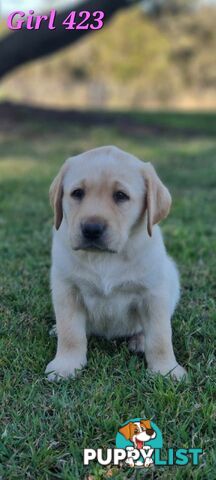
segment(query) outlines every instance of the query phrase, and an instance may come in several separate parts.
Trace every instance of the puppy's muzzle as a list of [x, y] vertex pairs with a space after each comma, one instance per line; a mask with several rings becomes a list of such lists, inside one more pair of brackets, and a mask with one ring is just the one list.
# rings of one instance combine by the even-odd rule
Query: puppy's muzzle
[[93, 222], [89, 221], [84, 223], [81, 225], [82, 234], [85, 240], [91, 241], [95, 241], [93, 242], [100, 240], [106, 229], [106, 224], [103, 222]]
[[103, 249], [106, 247], [105, 242], [104, 234], [105, 234], [107, 227], [107, 225], [105, 221], [94, 218], [95, 219], [89, 219], [84, 222], [81, 223], [82, 245], [84, 249], [94, 248]]

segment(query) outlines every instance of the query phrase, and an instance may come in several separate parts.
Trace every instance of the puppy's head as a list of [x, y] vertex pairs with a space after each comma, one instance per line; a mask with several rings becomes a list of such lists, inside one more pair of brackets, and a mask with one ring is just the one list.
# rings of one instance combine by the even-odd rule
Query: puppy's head
[[144, 222], [149, 235], [152, 236], [152, 226], [168, 215], [171, 199], [169, 192], [160, 180], [151, 164], [145, 163], [115, 147], [102, 147], [77, 156], [67, 160], [54, 180], [50, 188], [50, 197], [54, 212], [56, 230], [60, 228], [63, 218], [67, 227], [71, 245], [74, 250], [88, 250], [105, 251], [117, 253], [121, 251], [138, 226]]

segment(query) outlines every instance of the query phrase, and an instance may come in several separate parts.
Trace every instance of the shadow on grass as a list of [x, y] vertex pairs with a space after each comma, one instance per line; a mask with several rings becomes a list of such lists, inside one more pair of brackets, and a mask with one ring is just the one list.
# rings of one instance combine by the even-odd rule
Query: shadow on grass
[[21, 125], [37, 123], [45, 124], [47, 129], [54, 127], [57, 124], [68, 124], [68, 122], [86, 127], [93, 126], [106, 126], [117, 127], [120, 133], [137, 137], [148, 135], [160, 135], [165, 136], [172, 135], [189, 137], [192, 136], [214, 136], [216, 133], [216, 113], [208, 112], [196, 112], [192, 113], [157, 111], [132, 111], [74, 110], [65, 110], [32, 105], [7, 102], [0, 103], [0, 132], [5, 133], [11, 128], [15, 128]]

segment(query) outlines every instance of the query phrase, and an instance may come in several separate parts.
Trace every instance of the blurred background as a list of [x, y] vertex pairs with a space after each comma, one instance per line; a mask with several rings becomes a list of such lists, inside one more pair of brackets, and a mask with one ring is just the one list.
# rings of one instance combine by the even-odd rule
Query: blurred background
[[[120, 1], [121, 9], [114, 11], [109, 22], [101, 31], [90, 32], [77, 42], [72, 41], [66, 48], [54, 51], [51, 55], [28, 62], [15, 69], [8, 70], [7, 75], [3, 72], [0, 87], [0, 99], [52, 107], [92, 109], [157, 109], [212, 110], [216, 108], [216, 64], [215, 60], [216, 44], [216, 0], [162, 0], [130, 1]], [[1, 36], [0, 51], [4, 49], [5, 55], [7, 47], [5, 40], [7, 36], [16, 35], [18, 43], [21, 32], [9, 32], [6, 26], [7, 15], [15, 10], [27, 11], [33, 8], [37, 14], [56, 8], [60, 14], [63, 9], [70, 10], [83, 4], [82, 0], [74, 1], [68, 0], [3, 0], [2, 5]], [[8, 54], [13, 62], [13, 51], [10, 47]], [[20, 48], [26, 48], [22, 41]], [[35, 37], [40, 35], [39, 31], [35, 33]], [[95, 1], [89, 1], [93, 7]], [[119, 3], [110, 1], [105, 3]], [[4, 56], [0, 64], [3, 64]]]

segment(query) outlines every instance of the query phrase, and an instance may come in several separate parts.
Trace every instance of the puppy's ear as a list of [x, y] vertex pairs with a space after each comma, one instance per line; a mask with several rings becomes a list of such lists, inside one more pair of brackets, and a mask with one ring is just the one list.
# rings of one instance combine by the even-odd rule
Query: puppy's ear
[[128, 423], [128, 424], [122, 427], [120, 427], [118, 431], [128, 440], [131, 438], [131, 422]]
[[63, 166], [61, 168], [58, 174], [53, 181], [50, 187], [49, 193], [50, 201], [52, 207], [54, 211], [54, 222], [56, 230], [58, 230], [61, 224], [63, 217], [62, 199], [63, 197], [63, 179], [65, 174], [68, 167], [68, 163], [66, 161]]
[[172, 200], [169, 191], [161, 181], [158, 176], [153, 166], [149, 163], [145, 163], [143, 167], [143, 171], [146, 188], [145, 204], [147, 211], [147, 228], [149, 236], [152, 236], [152, 227], [163, 219], [167, 217], [170, 209]]

